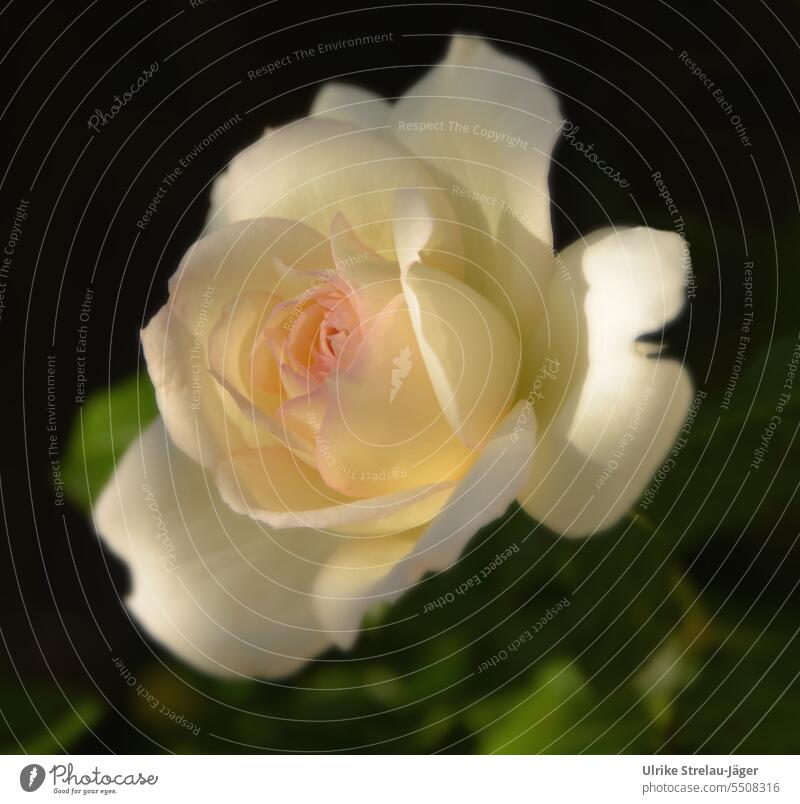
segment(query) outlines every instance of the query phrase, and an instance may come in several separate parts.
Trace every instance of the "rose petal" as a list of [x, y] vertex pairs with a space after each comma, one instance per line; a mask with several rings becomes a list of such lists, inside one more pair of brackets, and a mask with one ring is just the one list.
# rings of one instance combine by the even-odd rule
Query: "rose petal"
[[257, 522], [234, 513], [218, 496], [211, 478], [204, 477], [203, 470], [171, 445], [160, 421], [150, 426], [126, 452], [96, 504], [94, 513], [97, 529], [111, 549], [130, 566], [133, 588], [126, 605], [146, 631], [157, 641], [198, 668], [217, 674], [277, 678], [289, 673], [328, 647], [329, 637], [319, 626], [311, 591], [320, 565], [327, 562], [336, 540], [315, 531], [300, 529], [274, 534]]
[[247, 293], [239, 296], [225, 306], [225, 310], [212, 329], [207, 342], [207, 362], [217, 376], [263, 408], [270, 409], [263, 402], [274, 402], [280, 390], [280, 377], [277, 364], [269, 350], [265, 347], [261, 333], [270, 310], [270, 295], [265, 293]]
[[358, 500], [343, 496], [327, 486], [318, 472], [302, 463], [288, 450], [282, 447], [265, 447], [258, 450], [245, 450], [235, 453], [218, 468], [216, 478], [222, 497], [236, 512], [256, 518], [274, 528], [309, 527], [341, 533], [355, 533], [384, 534], [404, 531], [428, 522], [442, 508], [455, 485], [444, 483]]
[[169, 282], [170, 300], [174, 312], [190, 330], [196, 329], [203, 311], [213, 320], [220, 315], [222, 307], [244, 293], [259, 292], [288, 298], [302, 291], [312, 279], [308, 272], [333, 267], [330, 249], [318, 232], [296, 221], [274, 218], [261, 218], [253, 220], [242, 220], [217, 229], [198, 240], [189, 248]]
[[[581, 268], [589, 288], [586, 300], [586, 315], [589, 322], [589, 354], [591, 359], [616, 351], [627, 351], [632, 340], [642, 335], [658, 331], [681, 311], [685, 302], [684, 281], [689, 264], [688, 246], [677, 233], [642, 227], [605, 229], [592, 233], [582, 244], [570, 246], [568, 250], [577, 247], [581, 249]], [[571, 257], [565, 253], [565, 261]]]
[[[686, 373], [676, 361], [632, 355], [613, 366], [607, 363], [605, 376], [595, 372], [586, 384], [577, 415], [557, 418], [536, 448], [532, 479], [518, 499], [529, 514], [555, 531], [572, 536], [583, 536], [613, 526], [635, 502], [674, 443], [692, 400], [692, 385]], [[569, 426], [578, 427], [580, 437], [569, 438]], [[594, 432], [594, 443], [589, 443], [589, 432]]]
[[229, 449], [243, 449], [249, 442], [245, 431], [226, 415], [225, 405], [214, 379], [207, 370], [203, 353], [192, 353], [196, 343], [182, 323], [170, 315], [170, 305], [160, 309], [140, 335], [149, 374], [155, 389], [157, 403], [165, 425], [176, 445], [187, 455], [209, 467], [213, 466], [226, 455]]
[[396, 537], [384, 540], [372, 539], [366, 549], [360, 540], [352, 539], [342, 542], [318, 576], [315, 592], [318, 615], [337, 645], [345, 649], [351, 648], [357, 637], [360, 623], [367, 610], [378, 601], [396, 600], [426, 573], [443, 571], [456, 562], [470, 538], [480, 529], [502, 515], [528, 481], [536, 431], [535, 417], [521, 403], [511, 411], [470, 470], [457, 487], [444, 509], [419, 538], [404, 541]]
[[321, 88], [313, 101], [310, 113], [311, 117], [327, 117], [348, 123], [358, 128], [369, 128], [382, 126], [386, 120], [390, 107], [386, 100], [362, 88], [336, 82], [327, 82]]
[[400, 187], [417, 187], [426, 197], [437, 219], [436, 246], [441, 261], [436, 264], [447, 270], [461, 270], [461, 238], [449, 201], [449, 192], [442, 189], [424, 163], [396, 141], [377, 132], [360, 130], [337, 120], [307, 118], [268, 133], [234, 158], [227, 169], [216, 181], [212, 189], [209, 227], [215, 228], [232, 221], [269, 215], [301, 221], [320, 232], [328, 232], [336, 214], [342, 213], [352, 225], [358, 227], [359, 235], [376, 253], [388, 260], [394, 260], [391, 219], [393, 191]]
[[398, 252], [401, 256], [402, 286], [418, 345], [440, 406], [454, 431], [468, 446], [475, 448], [495, 429], [513, 403], [521, 364], [520, 345], [509, 323], [496, 308], [469, 286], [417, 261], [429, 237], [431, 225], [423, 200], [416, 192], [406, 191], [396, 193], [396, 214], [395, 234]]
[[[357, 537], [341, 538], [338, 548], [318, 576], [314, 592], [318, 616], [327, 629], [330, 639], [343, 650], [348, 651], [353, 647], [360, 632], [360, 626], [366, 612], [374, 605], [382, 601], [396, 599], [407, 589], [401, 589], [394, 595], [376, 593], [399, 562], [407, 560], [421, 534], [419, 530], [397, 535], [387, 535], [366, 539]], [[419, 579], [425, 572], [420, 563], [420, 570], [415, 580]]]
[[[644, 335], [657, 332], [680, 312], [685, 300], [684, 281], [689, 261], [683, 240], [675, 233], [640, 227], [601, 229], [570, 245], [558, 255], [559, 271], [551, 280], [547, 292], [546, 316], [531, 336], [538, 345], [531, 351], [536, 358], [529, 362], [520, 384], [521, 396], [529, 391], [533, 383], [533, 370], [539, 370], [547, 358], [560, 360], [561, 367], [555, 382], [548, 384], [548, 397], [536, 405], [540, 421], [548, 421], [557, 410], [564, 412], [567, 396], [583, 385], [591, 372], [604, 373], [604, 360], [616, 362], [634, 352], [649, 351], [641, 344], [634, 350], [634, 341]], [[658, 353], [658, 347], [652, 347], [648, 353]]]
[[[311, 278], [308, 269], [331, 263], [330, 251], [320, 236], [308, 228], [290, 221], [262, 219], [237, 223], [214, 232], [195, 243], [187, 252], [169, 283], [170, 295], [168, 302], [141, 332], [142, 345], [161, 414], [174, 442], [188, 455], [210, 467], [231, 450], [259, 444], [261, 440], [254, 418], [240, 413], [236, 402], [221, 395], [219, 385], [208, 371], [207, 341], [218, 320], [223, 317], [226, 304], [251, 293], [260, 293], [270, 300], [284, 287], [296, 290], [297, 284], [307, 285]], [[279, 269], [276, 260], [285, 268]]]
[[575, 536], [612, 526], [634, 502], [673, 443], [691, 402], [691, 383], [680, 365], [671, 360], [646, 358], [660, 349], [633, 340], [660, 329], [681, 310], [684, 300], [683, 283], [688, 262], [682, 239], [677, 234], [642, 228], [600, 231], [565, 249], [560, 256], [574, 278], [569, 284], [556, 275], [552, 282], [548, 306], [553, 337], [544, 353], [561, 361], [560, 375], [544, 401], [535, 403], [543, 433], [536, 454], [531, 485], [519, 499], [529, 513], [552, 528]]
[[[349, 343], [345, 345], [342, 360], [349, 367], [328, 380], [325, 413], [315, 435], [318, 469], [328, 485], [349, 496], [371, 497], [430, 484], [456, 480], [464, 474], [474, 457], [455, 434], [441, 410], [416, 342], [416, 336], [402, 295], [398, 295], [371, 323], [368, 337], [359, 344], [354, 358], [347, 354]], [[295, 410], [294, 416], [302, 416], [302, 410]]]
[[[548, 243], [552, 242], [549, 205], [548, 176], [551, 156], [561, 119], [557, 98], [537, 72], [521, 61], [503, 53], [477, 37], [456, 36], [452, 39], [444, 60], [407, 91], [392, 109], [390, 119], [395, 135], [411, 150], [425, 158], [463, 187], [494, 200], [481, 201], [493, 230], [497, 234], [500, 221], [510, 208], [538, 238]], [[418, 130], [416, 124], [439, 124], [443, 130]], [[453, 122], [463, 127], [455, 129]]]

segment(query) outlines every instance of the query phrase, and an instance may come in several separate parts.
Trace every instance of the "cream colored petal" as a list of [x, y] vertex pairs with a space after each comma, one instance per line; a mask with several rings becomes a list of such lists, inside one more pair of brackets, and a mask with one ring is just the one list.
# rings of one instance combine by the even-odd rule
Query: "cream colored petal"
[[[529, 514], [557, 532], [572, 536], [583, 536], [613, 526], [636, 501], [674, 444], [692, 400], [692, 385], [686, 373], [676, 361], [632, 355], [615, 365], [607, 364], [604, 375], [592, 374], [586, 384], [573, 414], [557, 418], [536, 447], [532, 479], [518, 499]], [[569, 438], [570, 427], [579, 429], [580, 437]]]
[[[481, 226], [465, 224], [465, 244], [469, 245], [469, 260], [465, 260], [464, 281], [482, 300], [501, 313], [507, 323], [497, 324], [498, 341], [507, 343], [509, 331], [517, 343], [510, 353], [519, 357], [517, 388], [523, 389], [522, 397], [527, 396], [541, 367], [542, 356], [553, 337], [550, 325], [551, 320], [560, 320], [547, 309], [548, 296], [555, 282], [551, 281], [555, 270], [556, 262], [548, 246], [533, 236], [516, 221], [506, 215], [500, 223], [500, 238], [481, 233]], [[418, 262], [424, 264], [424, 255], [431, 231], [430, 212], [424, 200], [417, 192], [405, 190], [395, 193], [395, 241], [401, 269], [406, 276], [410, 268]], [[458, 417], [453, 404], [449, 408], [452, 424], [457, 427]], [[494, 384], [494, 390], [502, 389], [502, 384]], [[502, 347], [498, 354], [509, 355]], [[444, 382], [439, 386], [445, 390], [448, 384]]]
[[[394, 595], [380, 594], [376, 592], [401, 561], [407, 560], [421, 534], [421, 529], [397, 535], [386, 535], [373, 538], [355, 537], [341, 537], [339, 546], [319, 575], [315, 587], [315, 598], [318, 615], [328, 630], [329, 638], [345, 652], [353, 647], [360, 632], [360, 626], [366, 612], [374, 605], [382, 601], [398, 599], [406, 589], [401, 589]], [[425, 570], [421, 570], [415, 580], [422, 577]]]
[[389, 119], [394, 134], [409, 148], [429, 161], [456, 184], [484, 197], [476, 202], [483, 206], [495, 235], [503, 215], [514, 214], [541, 240], [552, 243], [548, 181], [551, 154], [556, 140], [561, 119], [557, 98], [537, 72], [523, 62], [505, 54], [478, 37], [457, 36], [452, 39], [444, 60], [408, 90], [393, 108]]
[[[328, 397], [323, 419], [316, 427], [317, 467], [328, 485], [349, 496], [371, 497], [426, 485], [455, 480], [463, 476], [475, 456], [454, 433], [442, 411], [418, 348], [416, 336], [403, 297], [399, 296], [371, 321], [368, 337], [353, 347], [356, 356], [349, 356], [350, 342], [345, 343], [341, 359], [348, 368], [329, 378], [326, 387]], [[295, 410], [295, 417], [302, 417], [302, 410]]]
[[197, 339], [177, 317], [170, 315], [171, 309], [168, 304], [160, 310], [141, 333], [141, 340], [149, 374], [155, 390], [156, 400], [166, 427], [176, 445], [194, 460], [208, 467], [212, 467], [227, 454], [229, 449], [242, 449], [249, 443], [244, 431], [226, 415], [225, 407], [215, 380], [207, 370], [204, 352]]
[[421, 197], [416, 192], [397, 193], [395, 235], [401, 262], [403, 291], [420, 351], [440, 406], [455, 433], [470, 447], [477, 447], [490, 435], [513, 404], [521, 364], [520, 345], [509, 322], [492, 304], [464, 283], [417, 261], [428, 240], [432, 225]]
[[657, 332], [682, 310], [686, 296], [684, 283], [690, 263], [688, 245], [677, 233], [644, 227], [599, 230], [591, 234], [583, 244], [571, 246], [581, 248], [581, 269], [589, 288], [584, 308], [589, 322], [589, 355], [592, 360], [615, 351], [627, 350], [632, 340], [644, 334]]
[[367, 610], [377, 602], [397, 599], [427, 573], [443, 571], [455, 563], [469, 540], [478, 530], [501, 516], [528, 481], [536, 431], [535, 417], [520, 404], [511, 411], [468, 473], [459, 484], [439, 516], [419, 536], [415, 531], [403, 539], [397, 537], [370, 540], [369, 550], [364, 552], [360, 541], [353, 539], [343, 540], [319, 576], [315, 588], [318, 615], [337, 644], [346, 649], [352, 646], [358, 634], [358, 628]]
[[402, 291], [398, 265], [379, 256], [361, 239], [359, 231], [352, 228], [349, 222], [342, 214], [337, 214], [332, 222], [330, 240], [336, 268], [336, 278], [342, 281], [352, 294], [352, 302], [363, 319], [371, 319]]
[[[292, 450], [296, 457], [304, 462], [314, 466], [314, 453], [313, 440], [307, 440], [307, 432], [300, 432], [294, 422], [281, 415], [280, 408], [275, 416], [261, 409], [235, 387], [212, 370], [209, 374], [227, 394], [223, 398], [229, 426], [236, 426], [246, 439], [245, 447], [256, 448], [273, 445], [275, 441]], [[220, 460], [225, 460], [231, 452], [240, 448], [231, 442], [227, 451], [221, 456]], [[218, 465], [219, 461], [205, 464], [212, 468]]]
[[269, 349], [265, 347], [261, 333], [270, 309], [270, 295], [265, 293], [247, 293], [239, 295], [225, 306], [225, 310], [212, 329], [207, 342], [207, 362], [215, 374], [263, 409], [270, 410], [276, 401], [280, 390], [280, 379], [278, 367]]
[[242, 220], [217, 229], [198, 240], [189, 248], [169, 282], [170, 300], [173, 311], [192, 332], [201, 328], [207, 337], [209, 327], [221, 316], [225, 305], [245, 293], [262, 293], [280, 298], [290, 298], [307, 286], [312, 279], [306, 272], [332, 268], [330, 248], [318, 232], [296, 221], [273, 218], [261, 218], [254, 220]]
[[320, 628], [312, 593], [316, 575], [337, 543], [332, 538], [305, 528], [272, 533], [263, 525], [233, 512], [218, 496], [212, 478], [204, 476], [203, 470], [171, 445], [160, 421], [150, 426], [126, 452], [94, 508], [95, 525], [107, 545], [129, 565], [133, 588], [126, 605], [149, 636], [194, 666], [218, 675], [277, 678], [294, 671], [330, 645], [330, 637]]
[[266, 447], [259, 450], [245, 450], [234, 454], [220, 466], [215, 476], [223, 499], [237, 512], [259, 520], [274, 528], [310, 527], [341, 533], [359, 533], [384, 534], [403, 531], [426, 523], [442, 508], [455, 485], [444, 483], [358, 500], [343, 496], [327, 486], [317, 471], [298, 461], [290, 451], [282, 447]]
[[474, 271], [467, 277], [470, 284], [505, 315], [520, 343], [521, 359], [520, 388], [528, 388], [531, 379], [539, 368], [541, 355], [536, 334], [541, 327], [546, 331], [557, 324], [557, 319], [548, 307], [548, 296], [556, 282], [564, 289], [566, 269], [549, 246], [531, 234], [517, 221], [507, 216], [501, 221], [500, 231], [489, 270], [478, 273]]
[[321, 232], [329, 232], [335, 215], [342, 213], [370, 248], [386, 259], [394, 260], [392, 230], [392, 193], [399, 187], [416, 187], [424, 194], [437, 219], [434, 243], [436, 249], [435, 264], [444, 270], [460, 271], [462, 249], [458, 223], [454, 221], [448, 190], [443, 189], [423, 162], [381, 130], [364, 130], [336, 120], [307, 118], [270, 132], [236, 156], [212, 188], [209, 227], [213, 229], [232, 221], [265, 216], [273, 216], [300, 221]]
[[[237, 223], [214, 232], [191, 246], [169, 283], [170, 297], [166, 304], [141, 332], [142, 345], [161, 414], [173, 440], [188, 455], [210, 467], [231, 450], [259, 444], [262, 440], [254, 416], [242, 417], [234, 400], [226, 398], [209, 372], [208, 338], [227, 309], [238, 300], [257, 293], [269, 301], [286, 289], [297, 290], [297, 285], [307, 286], [312, 277], [308, 269], [331, 265], [330, 247], [310, 228], [289, 221], [263, 219]], [[232, 348], [227, 354], [228, 362], [237, 362]]]
[[560, 361], [559, 375], [544, 400], [534, 402], [544, 432], [537, 448], [532, 483], [520, 500], [530, 514], [556, 530], [580, 536], [613, 525], [635, 501], [674, 442], [691, 402], [691, 384], [683, 368], [673, 360], [653, 359], [660, 346], [633, 342], [637, 337], [656, 332], [679, 312], [684, 302], [684, 281], [689, 259], [678, 234], [642, 228], [599, 231], [566, 249], [561, 255], [573, 278], [568, 284], [555, 277], [550, 290], [548, 311], [552, 328], [541, 354]]
[[309, 113], [311, 117], [326, 117], [348, 123], [358, 128], [371, 128], [383, 126], [391, 108], [386, 100], [362, 88], [336, 82], [326, 82], [317, 93]]

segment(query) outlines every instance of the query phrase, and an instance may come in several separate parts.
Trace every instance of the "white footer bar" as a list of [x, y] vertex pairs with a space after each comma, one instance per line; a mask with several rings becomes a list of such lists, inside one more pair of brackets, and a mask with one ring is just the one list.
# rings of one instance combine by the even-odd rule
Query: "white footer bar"
[[793, 756], [705, 756], [701, 757], [595, 756], [151, 756], [5, 756], [0, 759], [0, 801], [73, 800], [100, 799], [187, 804], [210, 801], [234, 804], [249, 802], [348, 804], [417, 804], [432, 802], [495, 804], [499, 802], [574, 802], [619, 804], [632, 801], [800, 802], [800, 762]]

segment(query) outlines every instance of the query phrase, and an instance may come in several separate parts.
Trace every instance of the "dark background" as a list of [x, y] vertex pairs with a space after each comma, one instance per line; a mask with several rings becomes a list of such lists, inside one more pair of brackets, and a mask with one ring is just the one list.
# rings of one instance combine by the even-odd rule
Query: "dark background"
[[[798, 193], [794, 176], [800, 155], [800, 10], [797, 3], [546, 2], [492, 5], [428, 3], [325, 9], [298, 2], [79, 2], [59, 0], [44, 5], [12, 0], [0, 12], [3, 153], [0, 234], [4, 245], [21, 198], [30, 202], [9, 275], [0, 330], [3, 361], [2, 525], [7, 537], [0, 542], [0, 747], [7, 752], [415, 751], [794, 752], [800, 749], [798, 620], [798, 388], [759, 470], [749, 468], [798, 339]], [[454, 570], [420, 585], [387, 616], [395, 622], [451, 590], [513, 542], [521, 551], [471, 596], [400, 626], [379, 612], [351, 656], [333, 652], [284, 684], [219, 682], [193, 673], [141, 635], [121, 604], [128, 582], [125, 568], [102, 550], [75, 492], [65, 507], [55, 505], [47, 452], [47, 354], [56, 354], [56, 417], [61, 461], [73, 465], [77, 327], [87, 286], [93, 290], [87, 361], [89, 389], [102, 391], [140, 368], [138, 329], [166, 299], [166, 280], [203, 225], [210, 183], [231, 157], [265, 129], [304, 115], [321, 83], [338, 77], [396, 97], [441, 57], [452, 31], [480, 34], [537, 68], [559, 94], [564, 115], [631, 184], [623, 192], [574, 149], [560, 142], [551, 181], [557, 247], [610, 221], [672, 227], [650, 174], [659, 169], [686, 223], [698, 293], [669, 334], [671, 352], [685, 357], [698, 387], [709, 394], [678, 466], [646, 514], [588, 542], [565, 542], [513, 510], [503, 527], [484, 530]], [[252, 82], [246, 72], [316, 42], [393, 32], [393, 43], [349, 48], [301, 61]], [[238, 112], [243, 121], [202, 152], [170, 190], [144, 233], [135, 226], [165, 176], [196, 143]], [[719, 407], [739, 346], [745, 260], [754, 261], [754, 331], [729, 411]], [[488, 674], [469, 675], [566, 594], [574, 601], [535, 641]], [[744, 123], [753, 147], [743, 148], [726, 114], [677, 56], [684, 50], [713, 78]], [[95, 107], [104, 109], [154, 61], [160, 68], [143, 90], [95, 135], [86, 125]], [[149, 708], [135, 690], [145, 689], [200, 729], [198, 734]], [[129, 687], [113, 660], [120, 659], [137, 682]]]

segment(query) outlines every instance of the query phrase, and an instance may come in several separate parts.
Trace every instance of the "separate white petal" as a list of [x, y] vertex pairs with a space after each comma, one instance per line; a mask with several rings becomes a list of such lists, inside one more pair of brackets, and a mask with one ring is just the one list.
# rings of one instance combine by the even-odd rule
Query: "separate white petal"
[[573, 278], [565, 282], [562, 276], [553, 277], [548, 298], [549, 333], [540, 329], [542, 359], [558, 359], [561, 366], [557, 380], [549, 388], [549, 396], [535, 406], [543, 432], [536, 451], [532, 483], [519, 500], [530, 514], [557, 531], [579, 536], [612, 526], [636, 500], [674, 442], [691, 402], [692, 385], [682, 367], [673, 360], [653, 359], [660, 347], [634, 342], [637, 337], [656, 332], [679, 313], [684, 301], [684, 281], [689, 258], [678, 234], [642, 228], [597, 231], [580, 243], [573, 244], [560, 255]]
[[[690, 263], [687, 245], [677, 233], [641, 227], [603, 228], [570, 245], [556, 256], [557, 270], [544, 287], [544, 313], [535, 328], [525, 330], [523, 374], [520, 380], [521, 396], [530, 393], [539, 371], [548, 359], [557, 359], [562, 364], [556, 381], [547, 383], [547, 398], [536, 402], [540, 421], [548, 421], [554, 412], [563, 407], [567, 395], [582, 384], [588, 373], [590, 358], [596, 371], [604, 359], [615, 360], [630, 353], [636, 339], [649, 334], [658, 335], [663, 326], [679, 313], [685, 301], [684, 282]], [[654, 355], [660, 349], [655, 346], [645, 350]], [[525, 295], [520, 287], [518, 297]]]
[[501, 516], [528, 481], [536, 431], [536, 422], [532, 412], [521, 404], [513, 409], [454, 492], [444, 509], [420, 537], [404, 541], [396, 537], [388, 539], [344, 540], [321, 573], [315, 586], [318, 615], [338, 645], [347, 649], [355, 642], [361, 620], [368, 609], [379, 601], [396, 600], [426, 573], [445, 570], [455, 563], [469, 540], [478, 530]]
[[556, 140], [561, 119], [557, 98], [537, 72], [523, 62], [499, 51], [480, 38], [458, 36], [453, 38], [444, 60], [408, 90], [393, 108], [390, 118], [393, 133], [411, 150], [432, 162], [437, 169], [467, 190], [483, 195], [477, 202], [483, 207], [496, 235], [503, 215], [513, 214], [542, 241], [552, 243], [548, 181], [551, 154]]
[[[639, 498], [643, 490], [674, 444], [692, 400], [692, 385], [686, 373], [676, 361], [632, 355], [615, 366], [607, 363], [605, 375], [593, 374], [586, 384], [573, 420], [568, 414], [554, 421], [536, 448], [533, 464], [533, 476], [519, 500], [529, 514], [556, 532], [572, 536], [585, 536], [614, 525]], [[577, 423], [583, 437], [578, 441], [569, 438], [569, 427]], [[589, 444], [589, 432], [594, 432], [593, 444]]]
[[572, 244], [564, 253], [565, 260], [572, 261], [572, 249], [580, 250], [580, 265], [589, 289], [586, 299], [585, 311], [589, 325], [589, 354], [590, 360], [615, 352], [626, 350], [634, 339], [645, 334], [657, 332], [680, 312], [685, 302], [684, 282], [689, 265], [688, 245], [676, 232], [658, 230], [645, 227], [600, 230], [591, 234], [584, 242]]
[[94, 507], [95, 525], [105, 541], [130, 567], [133, 587], [127, 606], [149, 635], [188, 662], [210, 673], [274, 678], [288, 674], [331, 645], [328, 636], [320, 627], [311, 593], [320, 564], [325, 563], [336, 542], [322, 534], [305, 528], [273, 534], [263, 525], [233, 512], [218, 496], [212, 478], [204, 476], [203, 469], [171, 445], [160, 421], [150, 426], [127, 451]]

